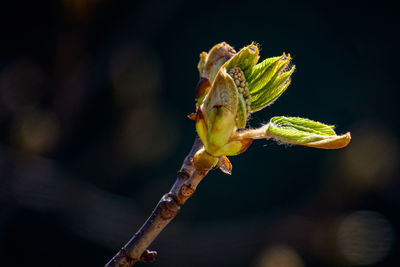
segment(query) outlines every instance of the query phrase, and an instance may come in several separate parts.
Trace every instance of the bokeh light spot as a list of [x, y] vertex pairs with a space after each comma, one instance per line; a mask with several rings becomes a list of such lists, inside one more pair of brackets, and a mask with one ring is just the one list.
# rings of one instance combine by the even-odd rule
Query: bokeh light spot
[[361, 187], [377, 186], [386, 182], [388, 177], [394, 172], [398, 160], [397, 141], [392, 134], [381, 125], [373, 122], [368, 122], [360, 125], [355, 128], [352, 134], [354, 138], [345, 153], [343, 158], [344, 164], [344, 169], [350, 182], [357, 184]]
[[27, 152], [40, 155], [51, 151], [58, 141], [60, 131], [59, 127], [59, 123], [55, 115], [51, 112], [39, 111], [32, 111], [34, 112], [24, 113], [20, 118], [16, 120], [14, 128], [10, 133], [10, 139], [20, 148]]
[[393, 231], [390, 222], [381, 215], [372, 211], [358, 211], [351, 214], [342, 221], [338, 231], [338, 242], [339, 248], [344, 257], [352, 264], [361, 265], [368, 265], [377, 263], [385, 257], [389, 252], [393, 242]]
[[257, 267], [304, 267], [305, 265], [302, 259], [297, 252], [293, 249], [287, 246], [283, 245], [275, 245], [275, 246], [268, 248], [261, 254], [260, 258], [254, 266]]

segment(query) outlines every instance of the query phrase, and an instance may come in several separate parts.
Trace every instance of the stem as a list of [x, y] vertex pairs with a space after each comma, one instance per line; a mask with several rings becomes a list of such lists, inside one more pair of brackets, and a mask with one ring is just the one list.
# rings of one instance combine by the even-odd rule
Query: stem
[[135, 234], [105, 266], [106, 267], [129, 267], [140, 261], [145, 262], [151, 261], [156, 257], [157, 253], [153, 251], [146, 250], [148, 247], [158, 235], [177, 214], [181, 207], [194, 193], [198, 185], [208, 172], [209, 171], [197, 171], [194, 166], [192, 160], [195, 153], [203, 146], [199, 138], [197, 136], [191, 150], [185, 159], [180, 170], [178, 171], [177, 178], [169, 193], [165, 194], [161, 199], [149, 217], [142, 226]]
[[235, 140], [252, 139], [267, 139], [271, 138], [267, 130], [269, 126], [269, 124], [268, 124], [256, 129], [248, 129], [235, 132], [231, 137], [231, 140]]

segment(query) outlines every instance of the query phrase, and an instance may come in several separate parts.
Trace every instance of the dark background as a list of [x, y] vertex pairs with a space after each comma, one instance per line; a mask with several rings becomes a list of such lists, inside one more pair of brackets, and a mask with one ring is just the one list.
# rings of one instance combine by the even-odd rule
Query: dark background
[[209, 174], [177, 217], [150, 247], [160, 253], [157, 260], [148, 266], [241, 266], [264, 267], [339, 266], [399, 266], [400, 196], [399, 163], [398, 74], [399, 18], [394, 3], [383, 1], [262, 1], [225, 2], [153, 1], [58, 0], [3, 3], [0, 12], [0, 266], [103, 266], [142, 224], [163, 193], [168, 191], [185, 156], [191, 147], [195, 134], [194, 123], [185, 117], [194, 110], [194, 88], [198, 79], [197, 65], [199, 52], [208, 50], [216, 43], [225, 41], [238, 49], [254, 40], [261, 45], [261, 59], [290, 52], [296, 68], [291, 86], [275, 104], [254, 115], [249, 125], [257, 127], [274, 115], [301, 116], [336, 125], [338, 134], [351, 131], [353, 140], [346, 149], [328, 151], [302, 147], [287, 147], [268, 141], [256, 141], [246, 153], [231, 158], [234, 173], [230, 177], [216, 170]]

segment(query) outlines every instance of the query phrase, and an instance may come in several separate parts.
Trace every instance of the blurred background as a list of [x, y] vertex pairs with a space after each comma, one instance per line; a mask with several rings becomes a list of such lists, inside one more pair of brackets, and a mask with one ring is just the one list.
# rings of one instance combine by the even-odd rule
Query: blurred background
[[216, 43], [226, 41], [238, 50], [254, 40], [261, 45], [261, 59], [290, 52], [296, 68], [291, 86], [275, 104], [253, 116], [249, 124], [255, 128], [276, 115], [300, 116], [336, 125], [338, 134], [351, 131], [353, 139], [347, 149], [328, 151], [302, 147], [287, 147], [268, 141], [255, 141], [246, 153], [231, 158], [234, 173], [230, 177], [216, 170], [209, 174], [176, 218], [149, 248], [160, 252], [156, 262], [136, 266], [240, 266], [263, 267], [347, 266], [400, 266], [399, 234], [400, 224], [399, 133], [398, 106], [399, 18], [394, 4], [383, 1], [259, 1], [227, 2], [155, 1], [58, 0], [2, 3], [0, 14], [0, 266], [103, 266], [139, 228], [163, 194], [168, 191], [195, 136], [194, 123], [185, 117], [194, 110], [194, 88], [198, 80], [197, 64], [200, 52], [207, 51]]

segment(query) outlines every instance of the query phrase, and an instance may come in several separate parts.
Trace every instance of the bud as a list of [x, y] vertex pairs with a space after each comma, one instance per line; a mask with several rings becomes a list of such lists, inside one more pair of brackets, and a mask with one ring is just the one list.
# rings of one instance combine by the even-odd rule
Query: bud
[[238, 96], [236, 88], [232, 78], [226, 73], [225, 69], [221, 69], [218, 73], [211, 89], [207, 95], [203, 103], [197, 111], [196, 128], [199, 136], [208, 152], [215, 156], [220, 156], [218, 151], [228, 143], [230, 136], [236, 127], [236, 117], [238, 102]]
[[295, 67], [290, 67], [291, 54], [268, 58], [257, 64], [259, 57], [259, 48], [253, 43], [241, 49], [238, 53], [230, 46], [224, 42], [215, 46], [207, 53], [201, 53], [198, 67], [200, 75], [200, 80], [196, 88], [196, 115], [189, 117], [196, 120], [196, 130], [204, 146], [204, 150], [196, 156], [196, 166], [203, 169], [215, 167], [218, 161], [218, 166], [225, 172], [230, 172], [229, 164], [224, 164], [226, 156], [231, 156], [239, 154], [246, 150], [254, 139], [267, 138], [273, 138], [282, 142], [321, 148], [338, 148], [346, 146], [350, 140], [350, 133], [338, 137], [331, 126], [301, 118], [275, 117], [271, 119], [270, 123], [258, 129], [245, 129], [250, 114], [255, 112], [273, 103], [290, 85], [290, 78], [294, 71]]
[[215, 167], [218, 163], [218, 158], [213, 156], [206, 152], [204, 148], [203, 148], [196, 152], [196, 153], [193, 158], [193, 162], [196, 169], [196, 170], [201, 171], [209, 170]]
[[[237, 54], [227, 43], [222, 43], [213, 47], [208, 54], [202, 53], [198, 67], [201, 77], [196, 89], [196, 96], [198, 105], [196, 121], [196, 129], [208, 153], [216, 157], [224, 155], [235, 155], [245, 150], [251, 142], [243, 142], [243, 140], [230, 140], [231, 136], [235, 133], [237, 129], [245, 128], [250, 113], [254, 112], [253, 107], [260, 109], [267, 104], [264, 99], [260, 105], [259, 92], [266, 94], [268, 103], [276, 99], [279, 95], [288, 85], [288, 80], [294, 69], [285, 73], [291, 58], [284, 56], [268, 59], [257, 65], [259, 58], [259, 48], [253, 43], [243, 48]], [[255, 106], [253, 103], [253, 98], [258, 101]], [[218, 71], [214, 79], [214, 74], [217, 69]]]
[[209, 91], [212, 84], [218, 72], [222, 65], [232, 57], [236, 52], [229, 44], [223, 42], [214, 46], [209, 52], [210, 53], [202, 52], [200, 55], [200, 60], [198, 64], [198, 68], [200, 77], [200, 80], [196, 88], [196, 97], [198, 104], [200, 104]]

